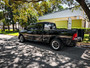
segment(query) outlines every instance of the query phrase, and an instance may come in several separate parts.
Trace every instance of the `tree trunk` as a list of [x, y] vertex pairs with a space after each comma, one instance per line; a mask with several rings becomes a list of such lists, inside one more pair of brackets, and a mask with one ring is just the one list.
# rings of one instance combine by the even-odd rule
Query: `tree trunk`
[[88, 17], [88, 18], [90, 22], [90, 11], [88, 6], [86, 5], [85, 0], [76, 0], [81, 6], [85, 12]]
[[3, 23], [3, 31], [5, 31], [5, 25]]
[[[14, 24], [13, 15], [12, 8], [10, 7], [9, 6], [10, 16], [12, 23], [13, 31], [15, 31], [14, 26], [15, 22]], [[11, 0], [9, 0], [9, 5], [12, 5]]]
[[10, 26], [8, 22], [8, 31], [10, 31]]
[[14, 27], [14, 23], [12, 24], [13, 26], [13, 31], [15, 31]]

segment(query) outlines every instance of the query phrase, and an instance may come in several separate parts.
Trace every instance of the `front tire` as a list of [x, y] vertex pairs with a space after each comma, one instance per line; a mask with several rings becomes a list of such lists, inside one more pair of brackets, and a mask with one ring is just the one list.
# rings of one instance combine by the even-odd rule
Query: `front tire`
[[21, 35], [19, 39], [21, 43], [25, 42], [25, 40], [24, 36]]
[[51, 45], [52, 49], [56, 50], [57, 51], [61, 49], [62, 47], [60, 40], [56, 39], [54, 39], [51, 41]]

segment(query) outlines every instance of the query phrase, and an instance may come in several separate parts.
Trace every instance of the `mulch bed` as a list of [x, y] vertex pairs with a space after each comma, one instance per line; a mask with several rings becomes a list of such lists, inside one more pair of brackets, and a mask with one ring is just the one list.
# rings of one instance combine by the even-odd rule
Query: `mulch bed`
[[90, 43], [78, 42], [77, 45], [78, 47], [89, 48], [90, 48]]

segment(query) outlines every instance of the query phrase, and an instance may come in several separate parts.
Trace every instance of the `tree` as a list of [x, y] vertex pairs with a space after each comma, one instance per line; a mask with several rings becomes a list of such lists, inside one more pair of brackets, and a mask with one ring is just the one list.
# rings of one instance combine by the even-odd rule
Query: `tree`
[[[83, 9], [88, 17], [88, 18], [90, 22], [90, 10], [85, 1], [86, 0], [76, 0]], [[75, 3], [75, 0], [48, 0], [50, 1], [54, 4], [59, 3], [59, 4], [65, 2], [65, 4], [71, 5], [71, 4], [75, 5], [76, 1]], [[45, 0], [38, 0], [35, 2], [43, 1]], [[30, 0], [30, 2], [33, 1], [34, 2], [36, 0]], [[28, 1], [26, 0], [21, 0], [24, 1]], [[51, 7], [54, 8], [55, 8], [55, 6]], [[53, 10], [53, 9], [52, 8], [52, 10]]]
[[78, 2], [85, 12], [89, 19], [90, 22], [90, 10], [86, 3], [85, 4], [85, 0], [75, 0]]
[[[15, 22], [19, 22], [19, 24], [23, 27], [25, 27], [31, 23], [36, 23], [37, 19], [38, 19], [37, 16], [38, 16], [35, 10], [32, 6], [32, 3], [22, 3], [13, 7], [13, 15], [14, 13], [13, 17], [14, 15], [14, 20]], [[33, 13], [33, 11], [34, 11], [34, 12]]]
[[53, 2], [48, 1], [44, 1], [40, 3], [40, 4], [42, 8], [40, 8], [44, 10], [44, 14], [51, 13], [57, 11], [63, 10], [64, 9], [62, 5], [61, 7], [61, 4], [58, 2], [53, 1]]
[[[8, 30], [10, 30], [10, 29], [9, 25], [11, 21], [13, 25], [13, 32], [14, 30], [14, 26], [13, 15], [11, 7], [11, 4], [13, 0], [2, 0], [1, 2], [0, 0], [1, 6], [2, 11], [3, 9], [3, 13], [4, 15], [5, 21], [8, 25]], [[7, 19], [10, 18], [10, 21]]]
[[[76, 1], [78, 2], [81, 7], [82, 7], [89, 19], [90, 21], [90, 10], [88, 6], [87, 8], [87, 3], [86, 5], [85, 0], [76, 0], [77, 1], [74, 0], [48, 0], [54, 4], [59, 3], [59, 4], [63, 4], [65, 1], [65, 4], [71, 5], [72, 3], [72, 5], [75, 4]], [[30, 3], [31, 2], [35, 3], [41, 1], [48, 1], [46, 0], [11, 0], [14, 2], [23, 1], [21, 2], [26, 2]], [[54, 6], [51, 7], [54, 8], [56, 7]], [[54, 9], [52, 9], [52, 10], [53, 10]]]
[[[28, 26], [26, 25], [29, 24], [32, 22], [33, 23], [37, 21], [37, 16], [36, 12], [32, 12], [36, 10], [32, 7], [32, 3], [24, 3], [21, 1], [17, 1], [17, 2], [13, 0], [3, 0], [5, 3], [5, 7], [6, 5], [5, 10], [5, 12], [6, 10], [8, 15], [9, 16], [5, 15], [6, 20], [9, 26], [8, 19], [9, 17], [11, 21], [11, 24], [13, 24], [13, 32], [14, 30], [14, 23], [18, 21], [22, 27]], [[28, 6], [28, 7], [27, 8], [27, 6]]]
[[4, 18], [3, 12], [1, 10], [0, 13], [0, 20]]
[[48, 1], [51, 3], [51, 9], [53, 12], [63, 10], [64, 9], [62, 5], [61, 7], [61, 1], [55, 0], [50, 1], [52, 0]]
[[3, 31], [5, 31], [5, 27], [6, 23], [5, 18], [1, 20], [3, 23]]
[[60, 3], [55, 3], [55, 1], [52, 2], [48, 1], [43, 1], [39, 3], [37, 2], [38, 3], [33, 3], [33, 6], [35, 10], [36, 10], [38, 15], [41, 16], [45, 14], [51, 13], [57, 11], [63, 10], [64, 9], [61, 5]]

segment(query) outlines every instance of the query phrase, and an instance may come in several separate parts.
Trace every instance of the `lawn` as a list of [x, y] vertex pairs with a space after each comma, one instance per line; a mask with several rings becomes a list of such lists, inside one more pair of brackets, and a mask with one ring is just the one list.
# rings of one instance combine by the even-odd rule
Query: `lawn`
[[84, 37], [83, 42], [88, 43], [90, 43], [90, 39], [89, 34], [84, 34]]
[[7, 35], [18, 36], [20, 34], [17, 32], [14, 32], [10, 33], [6, 33]]
[[19, 35], [19, 32], [14, 32], [13, 33], [12, 28], [9, 32], [6, 28], [6, 30], [2, 32], [0, 29], [0, 34], [4, 34], [8, 35], [17, 36]]
[[87, 38], [89, 37], [89, 34], [84, 34], [84, 37]]

